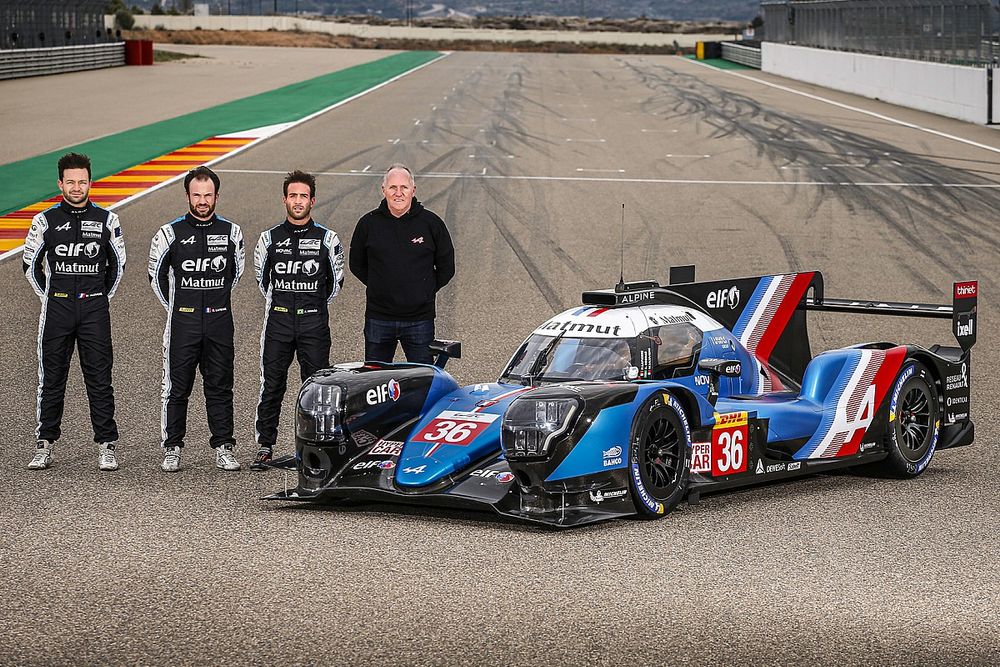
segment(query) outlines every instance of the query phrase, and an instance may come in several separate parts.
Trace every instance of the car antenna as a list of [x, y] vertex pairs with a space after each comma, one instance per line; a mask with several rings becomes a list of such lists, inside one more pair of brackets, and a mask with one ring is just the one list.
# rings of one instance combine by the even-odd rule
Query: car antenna
[[624, 292], [626, 289], [624, 278], [624, 237], [625, 215], [625, 204], [622, 202], [621, 223], [620, 233], [621, 237], [620, 241], [621, 259], [621, 263], [620, 280], [615, 289], [615, 292]]

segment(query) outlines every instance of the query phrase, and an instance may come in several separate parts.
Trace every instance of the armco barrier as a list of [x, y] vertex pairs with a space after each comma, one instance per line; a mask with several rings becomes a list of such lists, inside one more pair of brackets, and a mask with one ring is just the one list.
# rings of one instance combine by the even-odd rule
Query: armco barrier
[[744, 45], [734, 42], [722, 42], [721, 55], [723, 59], [745, 65], [757, 69], [761, 69], [761, 49]]
[[7, 79], [60, 73], [83, 70], [121, 66], [125, 64], [125, 47], [122, 42], [113, 43], [46, 48], [7, 50], [0, 51], [0, 79]]
[[767, 42], [762, 43], [762, 69], [766, 72], [908, 107], [980, 124], [989, 122], [987, 68], [918, 61]]

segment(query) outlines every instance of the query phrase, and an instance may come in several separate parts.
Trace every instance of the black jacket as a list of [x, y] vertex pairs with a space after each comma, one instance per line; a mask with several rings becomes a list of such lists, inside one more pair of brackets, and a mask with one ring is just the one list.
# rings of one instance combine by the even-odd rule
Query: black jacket
[[126, 259], [125, 246], [120, 223], [117, 215], [89, 202], [81, 209], [63, 202], [35, 216], [25, 242], [22, 258], [25, 272], [32, 287], [40, 297], [57, 293], [62, 298], [84, 299], [97, 296], [113, 297], [120, 282]]
[[426, 209], [415, 198], [409, 211], [400, 218], [393, 217], [384, 198], [379, 207], [363, 216], [359, 221], [352, 238], [350, 250], [350, 270], [367, 288], [366, 318], [408, 321], [428, 320], [435, 318], [435, 294], [453, 278], [455, 272], [454, 249], [448, 229], [439, 217]]

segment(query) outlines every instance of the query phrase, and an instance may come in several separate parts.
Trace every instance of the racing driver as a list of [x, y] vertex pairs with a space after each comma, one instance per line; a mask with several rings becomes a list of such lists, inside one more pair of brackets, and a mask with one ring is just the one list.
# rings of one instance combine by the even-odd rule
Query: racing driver
[[190, 212], [160, 228], [151, 242], [148, 273], [153, 290], [167, 312], [163, 342], [164, 358], [162, 394], [161, 433], [164, 458], [161, 468], [167, 472], [176, 472], [180, 466], [180, 451], [184, 444], [188, 402], [192, 390], [196, 367], [200, 370], [203, 380], [211, 447], [216, 451], [216, 467], [229, 471], [240, 470], [240, 465], [233, 452], [235, 446], [233, 404], [234, 358], [234, 324], [231, 309], [231, 293], [244, 269], [244, 243], [241, 227], [215, 214], [221, 180], [211, 169], [201, 166], [190, 171], [183, 180]]
[[104, 472], [119, 469], [115, 450], [118, 437], [112, 381], [112, 342], [109, 303], [119, 285], [126, 260], [126, 249], [118, 215], [93, 204], [89, 198], [92, 162], [84, 154], [68, 153], [58, 160], [58, 185], [63, 198], [59, 204], [35, 216], [24, 244], [23, 267], [28, 281], [41, 300], [37, 347], [39, 380], [35, 455], [27, 467], [33, 470], [46, 469], [53, 463], [52, 447], [60, 436], [67, 376], [75, 344], [78, 350], [87, 393], [95, 443], [99, 443], [98, 468]]
[[288, 371], [293, 355], [297, 355], [302, 382], [318, 370], [328, 366], [331, 342], [328, 318], [328, 305], [341, 289], [344, 279], [344, 258], [343, 247], [337, 234], [315, 223], [310, 215], [315, 202], [315, 176], [297, 170], [288, 174], [282, 186], [287, 217], [282, 223], [262, 233], [255, 249], [254, 260], [257, 282], [265, 298], [265, 316], [261, 338], [261, 388], [256, 421], [256, 437], [259, 449], [250, 469], [263, 470], [270, 463], [277, 438], [277, 429], [282, 401], [286, 390]]

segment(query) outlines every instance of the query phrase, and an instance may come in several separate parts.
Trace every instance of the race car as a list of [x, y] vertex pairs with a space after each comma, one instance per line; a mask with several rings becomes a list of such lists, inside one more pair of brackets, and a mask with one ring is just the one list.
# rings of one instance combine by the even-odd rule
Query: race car
[[[297, 486], [268, 498], [316, 502], [365, 501], [492, 509], [503, 515], [556, 527], [569, 527], [624, 516], [662, 517], [684, 500], [694, 504], [705, 493], [853, 466], [890, 477], [909, 478], [922, 473], [937, 450], [971, 444], [975, 433], [970, 414], [970, 350], [976, 339], [978, 283], [955, 282], [952, 306], [825, 298], [822, 274], [807, 272], [695, 283], [693, 267], [673, 267], [667, 287], [652, 281], [619, 283], [616, 288], [584, 292], [581, 306], [561, 313], [540, 324], [517, 349], [497, 381], [461, 387], [444, 368], [448, 359], [462, 355], [459, 342], [434, 341], [435, 365], [364, 362], [340, 364], [312, 375], [299, 390], [296, 417]], [[805, 317], [811, 311], [951, 318], [958, 347], [864, 343], [811, 356]]]

